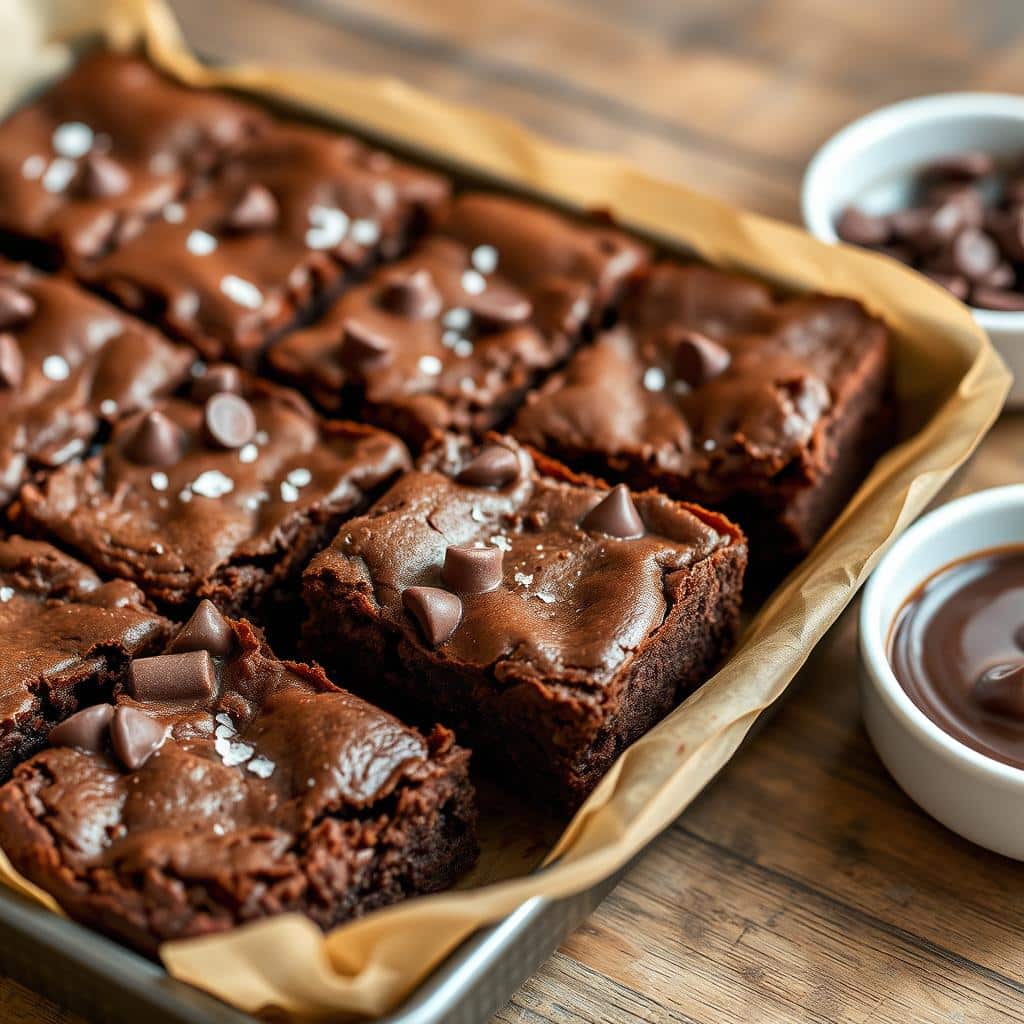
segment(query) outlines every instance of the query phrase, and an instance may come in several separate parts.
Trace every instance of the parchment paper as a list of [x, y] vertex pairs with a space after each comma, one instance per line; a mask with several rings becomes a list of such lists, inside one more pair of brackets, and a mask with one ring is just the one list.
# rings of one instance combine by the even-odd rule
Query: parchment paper
[[[999, 413], [1010, 377], [967, 310], [941, 289], [888, 259], [850, 248], [825, 246], [793, 227], [740, 211], [670, 182], [658, 180], [613, 157], [572, 150], [540, 139], [508, 121], [421, 93], [395, 80], [253, 66], [206, 70], [189, 54], [168, 11], [158, 0], [23, 1], [10, 26], [44, 63], [22, 60], [0, 75], [0, 102], [14, 102], [30, 69], [48, 73], [63, 57], [52, 41], [88, 33], [102, 34], [114, 45], [144, 44], [155, 61], [188, 83], [237, 87], [355, 122], [564, 200], [612, 210], [621, 221], [690, 246], [712, 264], [745, 270], [794, 291], [823, 290], [858, 298], [889, 323], [896, 333], [895, 386], [901, 410], [919, 429], [882, 459], [824, 540], [758, 613], [728, 664], [673, 714], [625, 752], [544, 858], [544, 869], [531, 872], [549, 830], [528, 813], [529, 828], [485, 834], [485, 856], [466, 889], [406, 902], [324, 934], [302, 917], [284, 916], [247, 926], [225, 936], [167, 944], [160, 952], [168, 971], [248, 1011], [276, 1007], [304, 1017], [379, 1015], [402, 999], [460, 940], [534, 896], [561, 897], [583, 890], [615, 871], [678, 815], [730, 757], [759, 713], [779, 696], [890, 543], [973, 450]], [[55, 910], [54, 902], [2, 862], [0, 880]]]

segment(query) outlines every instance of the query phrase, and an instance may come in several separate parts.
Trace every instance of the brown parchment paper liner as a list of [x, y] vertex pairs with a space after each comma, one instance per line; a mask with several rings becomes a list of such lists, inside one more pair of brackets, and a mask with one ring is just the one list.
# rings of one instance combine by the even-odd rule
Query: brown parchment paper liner
[[[306, 1018], [380, 1015], [410, 991], [448, 952], [478, 927], [504, 916], [532, 896], [562, 897], [579, 891], [610, 875], [674, 819], [728, 760], [759, 713], [778, 697], [896, 535], [906, 527], [974, 448], [999, 413], [1010, 377], [967, 310], [937, 287], [891, 261], [854, 249], [827, 247], [795, 228], [740, 211], [680, 186], [653, 178], [614, 157], [572, 150], [534, 137], [515, 123], [423, 94], [395, 80], [346, 76], [330, 72], [246, 66], [208, 70], [188, 53], [171, 16], [158, 0], [53, 0], [49, 7], [23, 0], [23, 15], [52, 67], [54, 40], [87, 32], [104, 34], [115, 46], [144, 42], [154, 60], [186, 82], [237, 87], [337, 116], [579, 205], [611, 208], [623, 222], [688, 245], [711, 263], [747, 271], [795, 291], [822, 290], [857, 297], [895, 329], [895, 388], [902, 408], [921, 425], [914, 434], [883, 458], [823, 542], [760, 611], [728, 664], [674, 713], [623, 754], [547, 856], [545, 869], [480, 887], [414, 900], [323, 934], [302, 916], [284, 916], [247, 926], [227, 935], [164, 945], [161, 954], [168, 971], [246, 1010], [277, 1007]], [[0, 880], [55, 910], [54, 901], [15, 873], [4, 857], [0, 864]], [[0, 101], [13, 99], [13, 85], [0, 77]]]

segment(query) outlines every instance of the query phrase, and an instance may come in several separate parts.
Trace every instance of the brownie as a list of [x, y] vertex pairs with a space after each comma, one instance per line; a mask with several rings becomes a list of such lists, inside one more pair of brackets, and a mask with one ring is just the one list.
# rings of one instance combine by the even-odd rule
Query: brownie
[[442, 177], [410, 167], [347, 137], [300, 125], [277, 124], [249, 144], [185, 202], [173, 206], [136, 236], [82, 270], [83, 279], [197, 348], [207, 358], [226, 358], [254, 367], [265, 344], [300, 315], [308, 315], [316, 301], [377, 258], [396, 256], [448, 196], [448, 185]]
[[144, 223], [181, 196], [196, 175], [206, 174], [260, 129], [267, 119], [258, 109], [220, 94], [189, 89], [174, 83], [138, 57], [99, 52], [83, 59], [64, 79], [9, 117], [0, 128], [0, 237], [17, 258], [29, 257], [51, 264], [91, 259], [138, 232]]
[[115, 684], [123, 677], [133, 656], [159, 652], [170, 634], [171, 624], [148, 608], [139, 589], [125, 581], [102, 582], [91, 569], [48, 544], [17, 537], [0, 538], [0, 780], [7, 780], [14, 766], [43, 745], [50, 728], [86, 704], [109, 699]]
[[587, 326], [599, 322], [613, 305], [627, 275], [646, 260], [646, 249], [611, 227], [586, 225], [534, 205], [485, 194], [468, 194], [454, 199], [437, 235], [426, 239], [403, 263], [379, 270], [369, 281], [346, 292], [317, 323], [289, 335], [272, 347], [267, 358], [272, 370], [330, 412], [342, 411], [396, 431], [417, 448], [441, 430], [484, 431], [502, 423], [542, 374], [565, 360]]
[[578, 805], [620, 753], [709, 675], [732, 645], [737, 628], [746, 546], [741, 532], [724, 517], [652, 492], [631, 495], [623, 486], [609, 491], [504, 437], [490, 436], [480, 449], [452, 439], [432, 449], [361, 517], [345, 523], [332, 545], [313, 559], [303, 578], [308, 611], [303, 640], [308, 656], [340, 671], [367, 696], [419, 718], [443, 721], [506, 779], [569, 808]]
[[42, 275], [26, 266], [0, 262], [0, 507], [8, 503], [32, 469], [53, 468], [84, 452], [104, 426], [120, 414], [146, 407], [158, 396], [174, 389], [187, 375], [195, 356], [185, 347], [170, 344], [165, 338], [67, 281]]
[[752, 553], [751, 576], [765, 584], [775, 581], [809, 550], [841, 509], [881, 449], [893, 423], [887, 410], [888, 338], [886, 327], [852, 300], [821, 295], [777, 299], [767, 287], [748, 278], [708, 268], [664, 263], [639, 276], [624, 302], [621, 324], [604, 333], [529, 397], [514, 423], [513, 434], [578, 469], [637, 488], [657, 488], [672, 497], [707, 504], [736, 519], [748, 534]]
[[165, 655], [133, 661], [128, 681], [113, 703], [92, 706], [50, 733], [50, 746], [20, 766], [0, 792], [0, 844], [18, 871], [55, 897], [68, 915], [152, 955], [164, 941], [212, 934], [274, 914], [299, 911], [325, 929], [401, 898], [446, 887], [472, 862], [476, 854], [474, 793], [468, 778], [468, 752], [454, 745], [452, 734], [439, 726], [426, 736], [330, 683], [319, 668], [277, 660], [245, 621], [228, 623], [210, 605], [202, 606]]
[[342, 520], [409, 463], [400, 440], [374, 428], [350, 423], [321, 421], [297, 393], [249, 377], [231, 365], [210, 367], [187, 391], [159, 402], [151, 409], [118, 421], [108, 442], [88, 457], [65, 465], [42, 481], [24, 486], [16, 509], [24, 529], [56, 538], [102, 572], [134, 581], [162, 610], [177, 612], [197, 598], [208, 597], [228, 613], [254, 613], [284, 593], [312, 553], [329, 541]]

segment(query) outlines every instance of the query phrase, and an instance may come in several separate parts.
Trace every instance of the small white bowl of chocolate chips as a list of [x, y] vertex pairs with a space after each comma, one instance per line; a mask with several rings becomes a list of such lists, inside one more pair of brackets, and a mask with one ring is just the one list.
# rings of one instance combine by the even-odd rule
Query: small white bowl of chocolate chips
[[983, 93], [951, 93], [912, 99], [880, 109], [851, 123], [823, 145], [809, 164], [802, 186], [802, 211], [807, 228], [822, 241], [853, 243], [899, 260], [926, 275], [968, 305], [1016, 376], [1007, 407], [1024, 407], [1024, 96]]

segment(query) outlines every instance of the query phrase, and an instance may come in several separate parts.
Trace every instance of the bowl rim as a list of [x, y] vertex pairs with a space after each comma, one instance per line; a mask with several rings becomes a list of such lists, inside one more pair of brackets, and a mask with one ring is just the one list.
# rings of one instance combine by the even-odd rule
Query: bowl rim
[[[946, 530], [967, 518], [981, 520], [993, 511], [1018, 510], [1024, 525], [1024, 484], [1012, 484], [983, 490], [951, 501], [928, 513], [906, 531], [885, 553], [864, 588], [859, 615], [859, 645], [864, 676], [894, 717], [921, 742], [960, 768], [1005, 786], [1024, 788], [1024, 770], [998, 761], [958, 740], [935, 723], [914, 703], [897, 679], [888, 656], [888, 638], [895, 618], [882, 615], [883, 596], [890, 587], [902, 561], [912, 549], [932, 544], [941, 545]], [[980, 543], [964, 559], [993, 547]], [[959, 561], [961, 557], [951, 556], [949, 562]], [[915, 582], [915, 587], [925, 581], [926, 577]], [[1024, 544], [1023, 524], [1020, 543]]]
[[[868, 145], [920, 124], [969, 115], [983, 118], [1008, 117], [1019, 119], [1024, 127], [1024, 95], [1000, 92], [969, 91], [936, 93], [902, 100], [876, 109], [849, 122], [825, 141], [812, 156], [804, 172], [800, 193], [801, 216], [808, 231], [820, 240], [832, 244], [841, 244], [830, 215], [819, 198], [826, 183]], [[1001, 332], [1024, 332], [1024, 311], [1006, 312], [970, 306], [972, 313], [983, 329]]]

